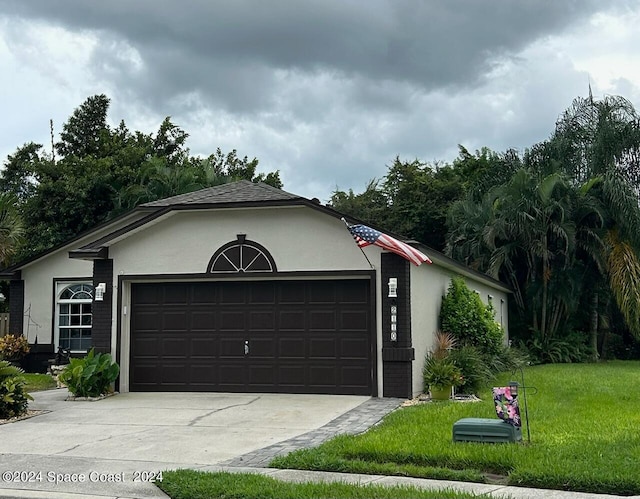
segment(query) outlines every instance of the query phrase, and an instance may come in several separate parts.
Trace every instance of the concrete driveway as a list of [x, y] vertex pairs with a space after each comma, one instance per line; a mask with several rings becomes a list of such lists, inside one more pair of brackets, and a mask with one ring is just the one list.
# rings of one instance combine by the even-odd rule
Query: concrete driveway
[[[59, 498], [64, 493], [117, 497], [166, 497], [154, 485], [144, 482], [157, 471], [182, 467], [201, 468], [219, 464], [239, 456], [317, 429], [369, 399], [361, 396], [263, 394], [165, 393], [135, 393], [121, 394], [95, 402], [65, 402], [67, 390], [53, 390], [34, 394], [35, 400], [29, 408], [50, 411], [29, 419], [0, 426], [0, 497], [6, 497], [10, 490], [53, 491]], [[74, 481], [73, 473], [84, 475], [84, 482]]]

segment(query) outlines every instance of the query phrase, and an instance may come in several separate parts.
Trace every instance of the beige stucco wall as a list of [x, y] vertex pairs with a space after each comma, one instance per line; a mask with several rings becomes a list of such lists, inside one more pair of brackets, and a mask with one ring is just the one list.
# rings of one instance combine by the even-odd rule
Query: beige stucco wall
[[27, 335], [29, 342], [33, 344], [37, 340], [39, 344], [51, 343], [53, 338], [54, 284], [54, 277], [68, 279], [86, 278], [90, 281], [92, 280], [93, 268], [92, 262], [68, 259], [68, 250], [58, 252], [45, 260], [22, 270], [22, 277], [25, 283], [24, 320], [23, 334]]
[[238, 234], [246, 234], [247, 239], [260, 243], [269, 250], [275, 261], [279, 271], [326, 270], [366, 270], [370, 268], [345, 226], [340, 220], [304, 207], [288, 207], [265, 209], [232, 209], [208, 211], [174, 212], [165, 219], [111, 246], [110, 255], [114, 260], [114, 272], [125, 274], [176, 274], [205, 272], [211, 256], [223, 244], [236, 240]]
[[[412, 266], [411, 277], [412, 294], [411, 299], [412, 340], [415, 354], [412, 372], [412, 383], [414, 396], [424, 391], [422, 376], [425, 355], [433, 348], [434, 337], [439, 325], [439, 314], [443, 296], [446, 295], [452, 277], [461, 274], [440, 264], [434, 257], [434, 265], [428, 265], [424, 264], [419, 267]], [[508, 337], [507, 304], [508, 292], [481, 280], [471, 275], [463, 275], [469, 288], [478, 292], [483, 302], [487, 305], [490, 294], [495, 311], [495, 320], [501, 324], [507, 334], [505, 341]]]
[[29, 342], [34, 343], [37, 337], [38, 344], [51, 343], [54, 335], [54, 279], [62, 279], [71, 281], [75, 279], [85, 279], [92, 280], [93, 270], [93, 263], [89, 261], [70, 259], [68, 255], [70, 251], [129, 223], [141, 217], [143, 215], [132, 213], [127, 216], [123, 217], [112, 226], [106, 227], [94, 233], [89, 237], [82, 238], [53, 252], [45, 257], [26, 265], [21, 271], [21, 276], [25, 283], [23, 334], [27, 335]]

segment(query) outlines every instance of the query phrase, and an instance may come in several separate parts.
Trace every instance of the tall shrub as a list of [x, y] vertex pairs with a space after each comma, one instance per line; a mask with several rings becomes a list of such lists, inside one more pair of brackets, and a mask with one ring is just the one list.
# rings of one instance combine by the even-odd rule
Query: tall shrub
[[440, 313], [441, 329], [451, 334], [456, 338], [459, 345], [476, 346], [483, 354], [496, 355], [501, 351], [503, 342], [503, 332], [501, 327], [494, 319], [493, 308], [489, 305], [484, 305], [478, 294], [468, 288], [462, 277], [454, 277], [443, 300]]

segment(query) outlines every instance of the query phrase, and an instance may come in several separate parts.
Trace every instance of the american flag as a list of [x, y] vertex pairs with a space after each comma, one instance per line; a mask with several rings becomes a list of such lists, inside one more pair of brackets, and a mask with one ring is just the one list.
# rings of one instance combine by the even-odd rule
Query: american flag
[[348, 225], [349, 230], [359, 247], [365, 247], [372, 244], [399, 255], [408, 260], [415, 265], [418, 266], [424, 262], [431, 264], [432, 262], [426, 255], [414, 248], [390, 236], [362, 224]]

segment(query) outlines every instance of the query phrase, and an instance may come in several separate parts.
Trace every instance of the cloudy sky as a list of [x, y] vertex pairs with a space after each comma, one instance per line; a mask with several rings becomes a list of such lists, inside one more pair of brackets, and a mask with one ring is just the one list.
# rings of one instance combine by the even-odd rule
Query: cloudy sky
[[0, 0], [0, 158], [4, 159], [25, 141], [48, 142], [50, 118], [57, 129], [87, 97], [104, 92], [111, 98], [110, 120], [113, 125], [124, 119], [130, 129], [154, 133], [166, 115], [190, 134], [188, 145], [193, 154], [207, 155], [217, 148], [259, 158], [261, 171], [280, 170], [287, 191], [327, 201], [334, 189], [362, 191], [368, 179], [383, 176], [394, 157], [448, 162], [456, 157], [459, 143], [473, 151], [485, 146], [498, 151], [512, 148], [522, 149], [548, 137], [559, 114], [578, 96], [586, 96], [590, 82], [594, 96], [623, 95], [640, 110], [640, 1], [540, 0], [230, 0], [225, 2], [209, 0], [112, 0], [100, 2], [81, 0]]

